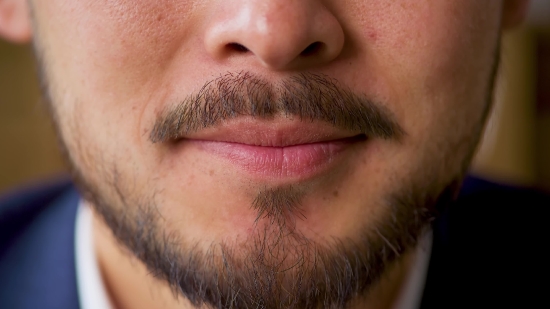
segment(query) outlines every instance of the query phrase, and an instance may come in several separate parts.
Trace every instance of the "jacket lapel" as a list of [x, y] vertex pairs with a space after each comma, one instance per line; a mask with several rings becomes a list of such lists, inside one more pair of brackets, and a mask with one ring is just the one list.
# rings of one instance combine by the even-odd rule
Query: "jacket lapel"
[[0, 265], [0, 274], [3, 281], [0, 285], [0, 308], [21, 309], [41, 308], [46, 309], [68, 309], [79, 308], [76, 280], [75, 261], [75, 224], [77, 207], [80, 198], [74, 187], [70, 186], [50, 204], [40, 210], [25, 229], [21, 230], [4, 249]]

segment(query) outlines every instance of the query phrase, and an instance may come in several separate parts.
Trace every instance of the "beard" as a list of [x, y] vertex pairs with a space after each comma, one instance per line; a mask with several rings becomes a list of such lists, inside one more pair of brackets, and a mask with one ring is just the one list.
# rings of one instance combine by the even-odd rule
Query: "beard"
[[419, 188], [410, 183], [399, 188], [380, 205], [384, 210], [383, 215], [370, 224], [364, 224], [358, 234], [347, 238], [332, 238], [321, 241], [309, 239], [296, 229], [293, 221], [300, 220], [299, 207], [295, 205], [295, 189], [285, 188], [272, 192], [259, 192], [253, 206], [258, 215], [254, 233], [241, 243], [216, 242], [205, 249], [201, 242], [189, 243], [176, 231], [169, 231], [163, 225], [164, 219], [152, 197], [141, 202], [125, 196], [127, 203], [120, 208], [103, 199], [104, 194], [99, 192], [81, 176], [76, 176], [77, 183], [86, 200], [90, 201], [113, 233], [120, 246], [144, 263], [151, 275], [168, 284], [175, 295], [183, 296], [198, 308], [206, 304], [208, 308], [346, 308], [355, 299], [366, 296], [387, 271], [417, 246], [419, 240], [426, 231], [441, 209], [448, 207], [458, 191], [462, 177], [457, 177], [442, 190], [437, 186]]
[[[312, 194], [305, 183], [261, 189], [248, 206], [257, 213], [254, 232], [242, 243], [217, 242], [204, 249], [204, 243], [187, 241], [185, 236], [166, 228], [156, 196], [158, 192], [137, 193], [126, 185], [132, 181], [120, 172], [116, 164], [100, 167], [103, 173], [94, 180], [77, 164], [71, 163], [74, 178], [85, 199], [89, 201], [110, 228], [120, 245], [145, 264], [152, 275], [167, 283], [175, 294], [186, 298], [197, 307], [204, 305], [214, 308], [345, 308], [354, 300], [365, 295], [393, 265], [397, 264], [405, 254], [416, 246], [420, 237], [440, 211], [449, 205], [456, 196], [483, 126], [481, 123], [473, 134], [461, 147], [467, 149], [458, 172], [439, 181], [420, 169], [407, 179], [395, 183], [394, 188], [372, 206], [373, 201], [365, 201], [365, 206], [384, 210], [373, 220], [367, 220], [353, 237], [316, 240], [308, 238], [297, 229], [295, 221], [301, 219], [300, 204], [304, 196]], [[337, 127], [358, 129], [369, 138], [398, 139], [406, 133], [399, 127], [390, 114], [377, 104], [354, 95], [322, 77], [305, 75], [289, 82], [294, 88], [274, 89], [249, 75], [228, 75], [206, 85], [197, 96], [188, 98], [174, 108], [160, 113], [150, 135], [151, 144], [174, 141], [189, 132], [215, 126], [226, 120], [244, 115], [264, 119], [282, 114], [296, 116], [302, 121], [317, 120], [328, 122]], [[69, 162], [74, 162], [66, 144], [61, 141]], [[108, 191], [97, 180], [107, 182]], [[87, 153], [85, 157], [94, 158], [98, 154]], [[72, 148], [82, 152], [86, 151], [77, 145]], [[334, 102], [340, 102], [346, 109], [339, 108]]]

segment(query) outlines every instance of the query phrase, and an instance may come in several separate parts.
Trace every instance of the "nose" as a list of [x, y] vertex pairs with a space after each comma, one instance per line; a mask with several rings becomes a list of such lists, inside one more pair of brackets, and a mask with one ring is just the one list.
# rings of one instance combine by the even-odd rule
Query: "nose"
[[223, 1], [211, 20], [206, 32], [205, 43], [207, 52], [215, 59], [219, 61], [227, 61], [236, 57], [252, 59], [270, 70], [280, 70], [301, 69], [325, 64], [335, 59], [341, 53], [344, 43], [344, 31], [336, 16], [319, 0], [235, 0], [233, 1]]

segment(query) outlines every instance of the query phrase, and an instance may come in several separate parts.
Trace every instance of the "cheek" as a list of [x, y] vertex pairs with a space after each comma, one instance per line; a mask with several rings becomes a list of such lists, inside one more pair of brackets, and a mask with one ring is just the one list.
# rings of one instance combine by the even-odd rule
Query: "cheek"
[[186, 53], [183, 42], [187, 42], [195, 8], [190, 1], [119, 0], [75, 1], [52, 0], [46, 2], [37, 0], [34, 6], [37, 47], [43, 59], [52, 99], [61, 117], [63, 134], [68, 142], [84, 146], [77, 150], [82, 156], [82, 161], [87, 161], [85, 153], [102, 153], [106, 157], [113, 156], [115, 152], [136, 156], [137, 149], [130, 150], [129, 145], [142, 145], [143, 133], [140, 129], [144, 110], [148, 102], [162, 102], [162, 96], [169, 91], [160, 86], [168, 79], [168, 69], [176, 54]]
[[[354, 39], [363, 63], [355, 70], [356, 80], [365, 81], [365, 75], [378, 82], [378, 89], [386, 88], [381, 96], [408, 133], [404, 142], [391, 158], [391, 165], [400, 167], [393, 170], [390, 165], [386, 173], [395, 175], [428, 173], [421, 168], [428, 168], [433, 175], [438, 174], [454, 175], [460, 167], [460, 163], [472, 150], [472, 143], [478, 133], [487, 103], [498, 43], [499, 23], [499, 4], [495, 1], [419, 1], [400, 0], [396, 1], [365, 1], [352, 8], [354, 12], [362, 12], [354, 16], [351, 12], [341, 12], [353, 17], [347, 26]], [[370, 83], [365, 85], [356, 84], [355, 89], [370, 89]]]
[[153, 87], [162, 82], [162, 76], [177, 53], [186, 53], [184, 41], [188, 43], [191, 29], [190, 24], [197, 24], [194, 15], [196, 6], [190, 1], [121, 0], [77, 1], [52, 0], [46, 3], [37, 1], [35, 10], [40, 43], [47, 59], [54, 59], [55, 63], [50, 63], [58, 73], [56, 81], [65, 80], [70, 81], [70, 87], [60, 87], [73, 89], [87, 96], [92, 95], [107, 100], [116, 95], [118, 100], [123, 100], [138, 93], [145, 94]]
[[385, 76], [387, 82], [391, 87], [392, 106], [413, 137], [426, 138], [426, 134], [453, 133], [462, 129], [457, 126], [469, 122], [477, 125], [486, 105], [487, 92], [490, 91], [488, 82], [492, 73], [496, 49], [498, 45], [499, 22], [498, 13], [487, 14], [488, 11], [499, 12], [494, 1], [484, 2], [468, 0], [462, 1], [431, 1], [421, 2], [404, 0], [392, 2], [386, 10], [394, 12], [389, 18], [371, 16], [371, 21], [365, 28], [363, 38], [368, 41], [373, 35], [376, 39], [370, 48], [377, 66], [377, 71]]

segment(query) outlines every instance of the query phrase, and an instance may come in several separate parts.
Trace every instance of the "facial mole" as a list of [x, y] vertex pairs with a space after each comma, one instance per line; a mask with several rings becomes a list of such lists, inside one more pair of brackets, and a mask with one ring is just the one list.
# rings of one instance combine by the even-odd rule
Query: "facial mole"
[[214, 170], [210, 170], [209, 173], [210, 176], [214, 176], [215, 174]]
[[339, 192], [340, 191], [337, 190], [333, 191], [333, 195], [334, 197], [338, 197], [339, 196]]
[[368, 36], [370, 40], [374, 42], [376, 41], [378, 36], [376, 32], [374, 31], [368, 31]]

